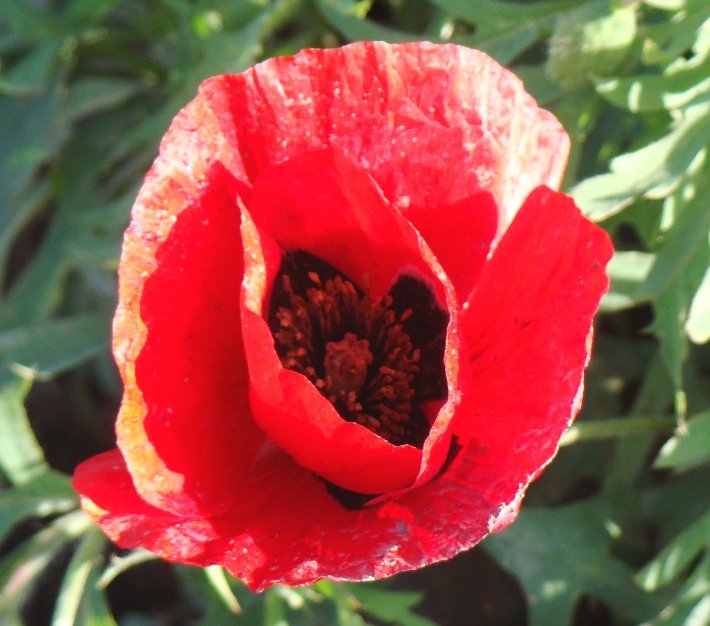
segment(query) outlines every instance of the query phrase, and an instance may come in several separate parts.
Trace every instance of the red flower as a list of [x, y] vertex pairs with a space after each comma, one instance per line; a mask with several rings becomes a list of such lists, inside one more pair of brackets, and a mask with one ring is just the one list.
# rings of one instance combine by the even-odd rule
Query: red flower
[[120, 265], [120, 302], [114, 325], [114, 352], [127, 387], [117, 424], [118, 448], [79, 465], [74, 481], [85, 508], [116, 543], [127, 548], [142, 546], [170, 560], [200, 565], [221, 564], [256, 590], [274, 583], [305, 584], [326, 576], [345, 579], [379, 578], [453, 556], [513, 521], [525, 489], [555, 454], [561, 434], [579, 409], [593, 315], [607, 284], [604, 268], [612, 252], [608, 236], [582, 216], [570, 198], [547, 188], [560, 182], [569, 142], [557, 120], [534, 104], [517, 78], [480, 52], [449, 45], [361, 43], [334, 50], [307, 50], [291, 58], [271, 59], [240, 75], [219, 76], [202, 84], [198, 97], [175, 118], [134, 207]]

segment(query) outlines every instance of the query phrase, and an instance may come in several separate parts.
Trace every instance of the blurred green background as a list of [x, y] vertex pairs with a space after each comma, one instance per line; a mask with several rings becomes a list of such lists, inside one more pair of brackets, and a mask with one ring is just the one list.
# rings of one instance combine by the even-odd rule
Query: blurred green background
[[[707, 152], [710, 145], [710, 2], [706, 0], [545, 0], [539, 1], [449, 0], [0, 0], [0, 624], [11, 626], [246, 624], [269, 626], [373, 624], [511, 626], [600, 625], [701, 626], [710, 624], [710, 332], [710, 179]], [[517, 523], [454, 560], [376, 584], [321, 583], [302, 588], [275, 587], [258, 596], [220, 570], [167, 565], [143, 551], [117, 551], [79, 509], [67, 477], [79, 461], [114, 446], [112, 427], [122, 389], [109, 350], [111, 316], [116, 303], [118, 256], [132, 201], [173, 115], [195, 95], [198, 83], [214, 74], [242, 71], [259, 60], [309, 47], [329, 47], [361, 39], [451, 41], [484, 50], [522, 77], [529, 92], [563, 122], [574, 144], [564, 186], [587, 214], [610, 232], [618, 250], [610, 266], [612, 285], [597, 319], [595, 351], [586, 380], [585, 405], [579, 420], [566, 434], [558, 458], [531, 488]]]

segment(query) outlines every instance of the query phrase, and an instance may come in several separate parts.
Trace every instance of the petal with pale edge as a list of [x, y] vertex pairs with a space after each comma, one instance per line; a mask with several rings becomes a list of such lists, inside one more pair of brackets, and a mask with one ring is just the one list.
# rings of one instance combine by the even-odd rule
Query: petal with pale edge
[[569, 140], [561, 124], [548, 112], [539, 108], [525, 90], [522, 81], [483, 52], [454, 45], [440, 46], [425, 42], [393, 45], [382, 42], [361, 42], [340, 48], [304, 50], [294, 57], [270, 59], [241, 74], [216, 77], [202, 84], [199, 91], [209, 104], [219, 127], [251, 182], [266, 168], [303, 153], [330, 145], [371, 174], [390, 203], [404, 212], [440, 211], [481, 191], [491, 192], [499, 208], [501, 230], [505, 228], [532, 189], [541, 184], [556, 188], [561, 182], [569, 150]]
[[[589, 356], [592, 317], [608, 284], [604, 269], [612, 253], [607, 235], [582, 216], [569, 198], [538, 185], [559, 185], [570, 144], [561, 125], [526, 94], [519, 80], [482, 53], [453, 45], [361, 43], [334, 50], [307, 50], [291, 58], [269, 60], [242, 74], [209, 79], [174, 121], [135, 204], [121, 259], [119, 306], [114, 324], [114, 353], [126, 388], [117, 424], [119, 449], [81, 463], [73, 479], [85, 509], [121, 548], [144, 547], [169, 560], [197, 565], [221, 564], [256, 590], [275, 583], [304, 584], [326, 577], [356, 580], [384, 577], [454, 556], [512, 521], [528, 484], [554, 456], [561, 434], [580, 407], [583, 371]], [[432, 403], [431, 430], [422, 450], [388, 444], [356, 424], [344, 423], [305, 378], [282, 368], [263, 316], [284, 249], [313, 253], [382, 296], [402, 272], [411, 271], [429, 285], [449, 317], [443, 358], [449, 395], [444, 405]], [[371, 500], [341, 489], [382, 494]]]

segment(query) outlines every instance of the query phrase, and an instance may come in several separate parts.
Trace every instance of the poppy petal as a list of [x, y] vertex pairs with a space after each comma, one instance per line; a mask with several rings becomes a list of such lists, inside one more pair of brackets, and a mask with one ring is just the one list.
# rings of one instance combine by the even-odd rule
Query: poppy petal
[[461, 202], [479, 190], [491, 191], [499, 208], [501, 231], [506, 227], [529, 192], [542, 183], [556, 188], [561, 181], [569, 149], [569, 139], [559, 122], [549, 112], [539, 109], [518, 78], [482, 52], [454, 45], [439, 46], [425, 42], [395, 45], [379, 42], [360, 42], [332, 50], [308, 49], [292, 57], [270, 59], [239, 75], [220, 76], [203, 83], [201, 93], [211, 104], [223, 134], [240, 156], [251, 181], [268, 167], [303, 153], [330, 145], [371, 174], [389, 201], [403, 212], [431, 210]]
[[118, 545], [127, 549], [143, 547], [169, 560], [204, 566], [219, 564], [244, 581], [255, 592], [274, 584], [301, 585], [311, 583], [325, 576], [351, 580], [378, 579], [451, 557], [462, 549], [477, 544], [488, 532], [488, 520], [498, 510], [473, 490], [461, 488], [452, 480], [429, 484], [402, 497], [379, 506], [360, 510], [347, 510], [327, 490], [323, 482], [298, 465], [285, 452], [267, 444], [255, 462], [253, 470], [240, 485], [240, 498], [226, 515], [207, 519], [197, 516], [178, 516], [149, 505], [137, 494], [120, 452], [114, 451], [95, 457], [77, 467], [73, 485], [83, 495], [82, 506]]
[[117, 449], [96, 456], [80, 464], [76, 469], [72, 484], [82, 496], [82, 507], [103, 529], [109, 537], [121, 547], [128, 549], [143, 547], [169, 560], [198, 564], [204, 564], [203, 552], [207, 543], [216, 539], [217, 535], [208, 522], [199, 517], [189, 518], [178, 516], [150, 505], [137, 492], [122, 456]]
[[231, 177], [221, 166], [215, 166], [207, 173], [205, 186], [195, 195], [192, 203], [179, 213], [166, 240], [156, 251], [156, 270], [145, 279], [141, 296], [140, 316], [148, 334], [135, 364], [135, 380], [141, 394], [139, 404], [122, 410], [117, 425], [119, 441], [143, 496], [156, 505], [175, 509], [175, 503], [168, 505], [161, 492], [160, 471], [145, 477], [135, 471], [146, 472], [143, 466], [136, 467], [134, 456], [141, 444], [133, 439], [132, 422], [139, 415], [148, 440], [167, 470], [182, 477], [181, 489], [172, 489], [168, 498], [182, 497], [194, 502], [202, 512], [218, 513], [225, 510], [235, 496], [235, 483], [248, 469], [254, 456], [263, 443], [264, 435], [252, 420], [249, 405], [249, 378], [239, 323], [240, 303], [238, 286], [243, 278], [243, 253], [240, 241], [240, 214], [229, 188]]
[[475, 448], [485, 448], [469, 481], [490, 500], [513, 505], [515, 512], [525, 487], [556, 454], [561, 435], [580, 408], [583, 374], [590, 352], [592, 318], [608, 285], [605, 267], [613, 252], [608, 234], [583, 217], [571, 198], [541, 186], [531, 193], [487, 264], [462, 316], [461, 329], [467, 348], [471, 371], [471, 391], [461, 412], [463, 418], [455, 426], [455, 434]]
[[480, 276], [492, 243], [496, 235], [498, 223], [498, 211], [493, 196], [488, 192], [480, 192], [467, 198], [449, 205], [432, 208], [414, 208], [407, 212], [407, 218], [412, 221], [434, 254], [454, 286], [459, 301], [463, 302], [467, 299]]

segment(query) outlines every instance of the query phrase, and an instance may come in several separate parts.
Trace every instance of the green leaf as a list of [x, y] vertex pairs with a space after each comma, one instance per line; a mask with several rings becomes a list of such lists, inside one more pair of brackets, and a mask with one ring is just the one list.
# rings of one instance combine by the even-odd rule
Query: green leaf
[[53, 72], [58, 52], [64, 42], [63, 38], [51, 38], [32, 49], [22, 60], [15, 64], [12, 68], [0, 81], [0, 92], [26, 95], [46, 88]]
[[[12, 208], [8, 206], [7, 210], [4, 229], [0, 230], [0, 280], [6, 275], [8, 259], [11, 247], [19, 234], [41, 211], [47, 204], [51, 196], [51, 190], [47, 181], [41, 181], [28, 188], [25, 193], [14, 199]], [[0, 223], [4, 220], [0, 216]]]
[[628, 54], [636, 35], [636, 16], [634, 7], [617, 7], [610, 10], [609, 3], [602, 1], [588, 3], [563, 15], [559, 19], [551, 40], [546, 70], [551, 77], [566, 87], [575, 87], [589, 80], [591, 75], [607, 75], [613, 72]]
[[44, 36], [54, 28], [55, 23], [51, 15], [39, 9], [37, 6], [27, 2], [20, 2], [16, 0], [0, 0], [0, 14], [5, 22], [9, 25], [10, 29], [20, 35], [31, 37], [39, 37]]
[[689, 566], [701, 550], [710, 546], [710, 511], [707, 511], [702, 517], [692, 524], [678, 537], [668, 545], [649, 563], [637, 574], [637, 578], [642, 586], [649, 591], [653, 591], [672, 583]]
[[26, 187], [38, 165], [57, 149], [63, 128], [57, 121], [61, 100], [59, 83], [29, 99], [4, 97], [0, 99], [0, 181], [0, 240], [2, 244], [0, 251], [1, 264], [3, 266], [11, 240], [8, 236], [18, 231], [20, 226], [29, 218], [27, 212], [33, 213], [37, 208], [25, 207], [23, 203], [15, 204], [16, 195]]
[[706, 272], [695, 294], [691, 303], [685, 327], [685, 330], [690, 339], [697, 344], [703, 344], [710, 340], [710, 267]]
[[102, 589], [106, 588], [117, 576], [125, 572], [135, 566], [145, 562], [157, 559], [156, 555], [142, 548], [137, 548], [123, 556], [113, 556], [110, 562], [103, 571], [96, 585]]
[[523, 509], [515, 522], [504, 531], [490, 536], [485, 540], [484, 547], [504, 566], [516, 575], [524, 588], [529, 602], [531, 626], [545, 626], [570, 623], [578, 599], [584, 595], [590, 595], [631, 618], [638, 621], [652, 617], [663, 605], [661, 600], [645, 593], [634, 584], [632, 569], [609, 554], [612, 537], [609, 530], [617, 527], [599, 498], [553, 509]]
[[554, 25], [554, 17], [545, 17], [534, 20], [521, 22], [512, 26], [498, 29], [494, 28], [480, 28], [472, 36], [452, 38], [452, 41], [458, 44], [479, 49], [487, 53], [502, 65], [507, 65], [522, 53], [551, 32]]
[[101, 560], [96, 559], [92, 563], [87, 578], [84, 594], [81, 600], [77, 615], [76, 626], [118, 626], [112, 615], [109, 608], [106, 596], [98, 586], [98, 582], [103, 564]]
[[469, 23], [484, 28], [489, 28], [501, 31], [510, 29], [512, 25], [550, 18], [579, 4], [575, 1], [546, 1], [527, 3], [502, 2], [497, 0], [432, 0], [432, 3], [444, 11]]
[[0, 332], [0, 359], [6, 363], [10, 362], [21, 365], [36, 372], [40, 375], [52, 375], [73, 367], [109, 346], [111, 314], [85, 314], [44, 322]]
[[682, 8], [685, 4], [685, 0], [644, 0], [644, 4], [653, 7], [666, 10], [677, 10]]
[[55, 606], [52, 622], [52, 626], [71, 626], [75, 624], [80, 607], [92, 570], [103, 561], [103, 554], [108, 540], [98, 526], [90, 526], [84, 533], [66, 570]]
[[15, 549], [0, 564], [0, 613], [8, 626], [21, 626], [23, 623], [20, 616], [20, 610], [31, 589], [35, 579], [47, 567], [58, 552], [67, 543], [81, 536], [92, 524], [90, 518], [81, 511], [75, 511], [56, 519], [49, 526]]
[[607, 272], [610, 279], [610, 290], [602, 299], [600, 310], [607, 312], [615, 311], [634, 306], [639, 301], [634, 296], [640, 284], [646, 279], [654, 260], [654, 255], [635, 251], [617, 251], [607, 267]]
[[145, 88], [144, 84], [134, 80], [115, 77], [88, 77], [78, 79], [71, 86], [67, 100], [63, 110], [64, 119], [70, 123], [88, 115], [94, 114], [100, 111], [118, 106]]
[[655, 462], [655, 467], [666, 468], [671, 468], [682, 471], [710, 461], [710, 410], [690, 418], [682, 429], [666, 442], [659, 452]]
[[102, 165], [109, 167], [138, 148], [147, 144], [156, 144], [167, 129], [172, 119], [185, 104], [194, 98], [199, 84], [205, 79], [218, 74], [242, 72], [252, 65], [263, 51], [263, 41], [286, 21], [299, 6], [301, 0], [274, 0], [244, 26], [235, 32], [222, 32], [212, 37], [205, 42], [204, 56], [201, 61], [190, 67], [181, 84], [170, 97], [166, 103], [147, 119], [127, 133], [115, 148], [110, 158]]
[[[656, 298], [664, 291], [680, 281], [690, 271], [696, 275], [700, 270], [700, 277], [694, 287], [698, 287], [707, 267], [706, 261], [702, 251], [708, 247], [708, 232], [710, 228], [710, 202], [707, 195], [710, 190], [710, 181], [705, 173], [701, 173], [697, 186], [691, 184], [695, 197], [689, 202], [683, 203], [683, 189], [676, 197], [676, 206], [681, 203], [682, 211], [665, 236], [665, 241], [658, 249], [652, 266], [645, 279], [636, 290], [635, 297], [639, 300], [648, 300]], [[690, 268], [691, 264], [696, 264], [698, 268]], [[694, 294], [694, 289], [690, 295]]]
[[571, 194], [587, 216], [596, 221], [609, 217], [629, 204], [636, 198], [643, 195], [650, 197], [665, 197], [676, 188], [693, 163], [710, 142], [710, 102], [706, 101], [686, 108], [683, 118], [673, 130], [663, 137], [638, 150], [621, 155], [611, 161], [609, 173], [591, 177], [581, 182], [571, 190]]
[[214, 591], [231, 613], [236, 614], [241, 613], [241, 606], [230, 585], [224, 569], [221, 566], [216, 565], [205, 568], [205, 574], [211, 586]]
[[394, 622], [403, 626], [436, 626], [434, 622], [416, 614], [410, 609], [421, 600], [421, 592], [409, 592], [395, 591], [379, 585], [370, 583], [348, 584], [347, 588], [355, 597], [361, 605], [364, 612], [387, 622]]
[[78, 497], [71, 487], [67, 477], [51, 472], [47, 472], [38, 476], [30, 481], [12, 489], [0, 491], [0, 540], [21, 521], [29, 517], [44, 517], [68, 512], [78, 507]]
[[0, 439], [0, 467], [14, 485], [23, 485], [50, 469], [45, 461], [43, 453], [31, 429], [24, 407], [24, 399], [31, 385], [31, 379], [16, 379], [0, 387], [0, 431], [2, 435]]
[[710, 623], [710, 555], [705, 555], [686, 582], [675, 600], [661, 612], [657, 618], [650, 621], [645, 626], [700, 626]]
[[474, 34], [467, 36], [456, 36], [451, 39], [455, 43], [483, 50], [505, 66], [545, 36], [552, 32], [558, 14], [575, 6], [575, 2], [542, 2], [526, 3], [500, 2], [496, 0], [432, 0], [433, 3], [446, 13], [476, 26]]
[[544, 106], [547, 103], [561, 96], [564, 91], [560, 85], [548, 77], [540, 66], [521, 66], [512, 67], [513, 72], [523, 81], [526, 91], [532, 95], [540, 106]]
[[73, 0], [64, 8], [64, 16], [73, 22], [80, 24], [89, 24], [97, 22], [106, 16], [121, 0]]
[[658, 65], [665, 66], [678, 62], [679, 57], [685, 57], [688, 50], [692, 49], [697, 57], [691, 60], [700, 64], [705, 58], [709, 51], [703, 49], [703, 39], [708, 36], [707, 19], [710, 14], [708, 4], [702, 0], [689, 0], [682, 3], [686, 6], [680, 11], [672, 15], [668, 21], [649, 25], [645, 29], [646, 38], [642, 58], [645, 65]]
[[324, 18], [338, 31], [346, 38], [351, 41], [370, 40], [384, 40], [392, 43], [419, 40], [423, 37], [382, 26], [363, 17], [360, 7], [365, 6], [362, 2], [355, 0], [316, 0], [317, 5]]
[[598, 420], [578, 420], [567, 429], [560, 440], [560, 446], [566, 446], [582, 441], [596, 439], [614, 438], [645, 433], [656, 433], [672, 431], [677, 424], [675, 418], [663, 416], [629, 416], [621, 418], [610, 418]]
[[615, 78], [607, 80], [600, 79], [596, 81], [596, 89], [599, 94], [614, 105], [627, 109], [633, 112], [645, 112], [675, 109], [686, 105], [700, 95], [710, 91], [710, 68], [706, 64], [661, 75], [644, 75], [625, 78]]

